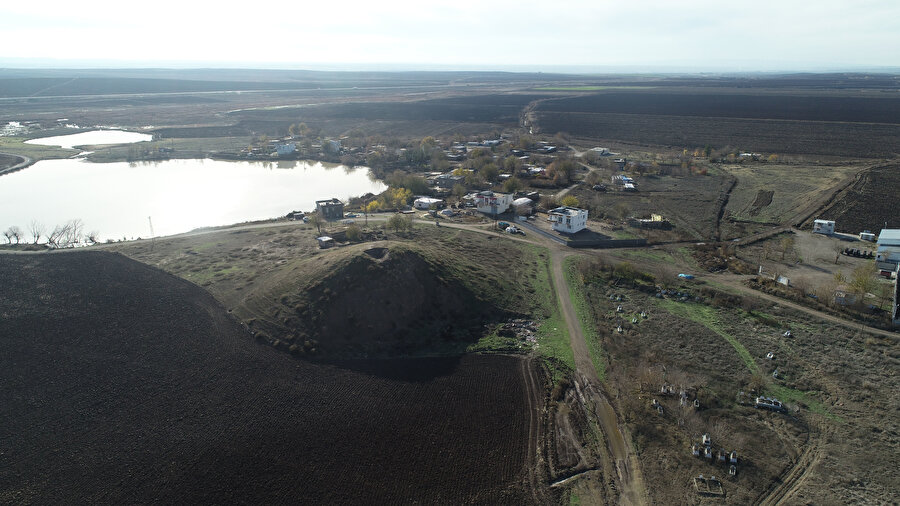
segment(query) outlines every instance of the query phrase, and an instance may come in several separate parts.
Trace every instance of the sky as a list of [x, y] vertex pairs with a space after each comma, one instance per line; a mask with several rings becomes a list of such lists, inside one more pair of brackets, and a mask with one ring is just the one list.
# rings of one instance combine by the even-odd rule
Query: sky
[[127, 66], [301, 68], [405, 67], [542, 70], [561, 67], [610, 68], [676, 68], [723, 71], [849, 69], [864, 67], [900, 67], [900, 0], [821, 0], [816, 2], [787, 0], [557, 0], [552, 2], [524, 0], [443, 0], [374, 2], [370, 0], [230, 2], [193, 2], [189, 0], [157, 0], [137, 3], [118, 0], [45, 0], [37, 2], [3, 2], [0, 6], [0, 65], [11, 67], [56, 66]]

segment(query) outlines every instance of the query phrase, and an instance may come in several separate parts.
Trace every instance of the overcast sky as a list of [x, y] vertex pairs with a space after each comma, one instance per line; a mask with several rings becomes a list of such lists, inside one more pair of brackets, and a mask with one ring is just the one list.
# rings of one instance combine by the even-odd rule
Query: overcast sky
[[105, 61], [120, 65], [292, 67], [302, 68], [317, 64], [393, 64], [452, 68], [511, 68], [538, 70], [561, 66], [659, 66], [711, 70], [798, 70], [888, 66], [900, 68], [900, 0], [821, 0], [814, 2], [783, 0], [680, 0], [620, 1], [440, 0], [375, 2], [370, 0], [226, 2], [203, 3], [186, 0], [157, 0], [150, 2], [127, 2], [119, 0], [46, 0], [34, 2], [11, 1], [0, 4], [1, 63], [10, 67], [49, 63], [64, 66]]

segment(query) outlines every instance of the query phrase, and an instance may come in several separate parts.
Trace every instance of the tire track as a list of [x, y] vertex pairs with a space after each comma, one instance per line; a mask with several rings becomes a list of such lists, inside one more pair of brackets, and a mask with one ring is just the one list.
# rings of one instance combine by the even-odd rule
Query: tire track
[[819, 432], [811, 426], [807, 446], [794, 465], [780, 476], [780, 482], [769, 489], [768, 493], [756, 503], [762, 506], [772, 506], [784, 503], [788, 503], [791, 498], [805, 483], [809, 476], [811, 471], [822, 459], [822, 453], [820, 447]]
[[601, 381], [591, 359], [583, 332], [570, 297], [562, 266], [564, 253], [557, 248], [550, 249], [552, 282], [558, 298], [561, 312], [568, 328], [577, 371], [575, 384], [581, 401], [586, 408], [593, 413], [604, 435], [618, 477], [619, 503], [628, 505], [637, 504], [649, 504], [646, 488], [644, 484], [639, 462], [632, 450], [624, 428], [620, 426], [616, 413], [601, 390]]
[[541, 480], [539, 448], [542, 431], [541, 415], [542, 395], [542, 388], [539, 388], [540, 382], [536, 379], [532, 357], [520, 360], [525, 390], [528, 413], [528, 434], [525, 467], [529, 488], [535, 504], [544, 504], [547, 498], [543, 492], [544, 488]]

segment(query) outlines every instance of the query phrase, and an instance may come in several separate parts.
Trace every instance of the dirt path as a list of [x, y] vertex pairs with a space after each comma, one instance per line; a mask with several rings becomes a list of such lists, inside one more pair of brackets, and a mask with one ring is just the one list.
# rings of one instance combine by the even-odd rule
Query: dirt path
[[887, 337], [895, 338], [900, 337], [897, 332], [872, 327], [856, 322], [825, 313], [819, 311], [785, 299], [749, 288], [742, 283], [741, 278], [736, 275], [731, 275], [719, 274], [717, 275], [709, 275], [717, 282], [746, 294], [770, 301], [805, 313], [826, 321], [844, 326], [854, 330], [861, 330], [869, 333]]
[[571, 300], [563, 269], [564, 257], [577, 253], [564, 252], [558, 247], [551, 248], [551, 270], [553, 285], [558, 297], [562, 314], [568, 329], [577, 371], [576, 384], [583, 403], [595, 416], [605, 436], [609, 451], [614, 461], [620, 488], [619, 503], [628, 505], [649, 504], [638, 461], [631, 448], [630, 443], [619, 424], [616, 414], [601, 390], [601, 381], [590, 357], [585, 336]]
[[758, 502], [762, 506], [772, 506], [785, 503], [790, 503], [791, 498], [805, 482], [811, 471], [822, 460], [822, 454], [820, 446], [820, 436], [816, 428], [810, 427], [809, 439], [805, 449], [793, 466], [782, 474], [778, 483], [768, 490]]
[[525, 463], [525, 471], [532, 496], [535, 504], [543, 504], [547, 502], [547, 498], [544, 492], [546, 487], [542, 482], [541, 469], [540, 463], [542, 459], [540, 452], [541, 446], [541, 441], [544, 430], [542, 419], [543, 396], [544, 388], [536, 376], [533, 358], [529, 357], [521, 361], [521, 369], [526, 388], [527, 405], [529, 418], [527, 448]]
[[7, 168], [0, 170], [0, 175], [11, 173], [25, 168], [29, 166], [34, 163], [34, 160], [26, 156], [22, 155], [7, 153], [0, 153], [6, 155], [21, 158], [23, 161], [16, 164]]

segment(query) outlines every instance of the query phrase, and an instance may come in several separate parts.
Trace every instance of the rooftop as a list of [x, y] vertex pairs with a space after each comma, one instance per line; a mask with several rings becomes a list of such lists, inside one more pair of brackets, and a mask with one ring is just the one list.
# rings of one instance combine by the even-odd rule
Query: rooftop
[[560, 207], [550, 210], [549, 213], [553, 214], [557, 214], [570, 216], [574, 216], [581, 212], [585, 212], [585, 210], [577, 208], [565, 206], [564, 207]]
[[891, 243], [900, 243], [900, 229], [882, 229], [878, 237], [878, 243], [890, 242]]

